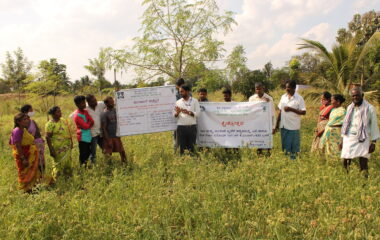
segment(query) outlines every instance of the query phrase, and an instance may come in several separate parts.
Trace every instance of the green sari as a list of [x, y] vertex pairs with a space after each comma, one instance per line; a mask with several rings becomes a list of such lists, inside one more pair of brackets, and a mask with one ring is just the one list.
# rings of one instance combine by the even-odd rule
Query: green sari
[[71, 160], [72, 140], [71, 138], [70, 127], [67, 120], [62, 120], [62, 119], [57, 122], [55, 122], [52, 120], [46, 123], [45, 128], [46, 133], [52, 133], [51, 142], [56, 154], [53, 164], [53, 176], [55, 180], [59, 174], [63, 173], [65, 175], [70, 174], [72, 169]]
[[343, 124], [346, 113], [346, 109], [344, 107], [340, 107], [338, 108], [334, 108], [331, 113], [323, 135], [322, 136], [320, 140], [320, 148], [324, 149], [327, 157], [335, 157], [340, 158], [340, 155], [341, 151], [339, 145], [341, 141], [341, 127]]

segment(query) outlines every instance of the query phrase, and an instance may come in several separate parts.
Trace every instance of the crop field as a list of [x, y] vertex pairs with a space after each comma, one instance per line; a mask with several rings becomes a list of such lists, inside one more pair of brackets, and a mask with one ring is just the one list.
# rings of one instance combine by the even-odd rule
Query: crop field
[[[14, 96], [0, 96], [0, 239], [190, 239], [357, 239], [380, 239], [380, 145], [370, 160], [369, 179], [363, 178], [354, 163], [348, 175], [344, 170], [339, 159], [327, 159], [317, 154], [309, 154], [317, 117], [317, 105], [308, 102], [307, 116], [303, 118], [301, 133], [301, 154], [297, 160], [291, 161], [281, 151], [278, 132], [274, 138], [274, 147], [271, 158], [258, 157], [254, 149], [242, 149], [239, 156], [227, 153], [221, 149], [205, 150], [195, 157], [176, 155], [173, 150], [172, 133], [168, 132], [127, 137], [122, 137], [128, 160], [128, 165], [121, 164], [119, 156], [115, 154], [111, 162], [105, 160], [99, 150], [97, 164], [88, 169], [80, 168], [76, 144], [72, 156], [74, 167], [73, 176], [59, 178], [54, 186], [39, 185], [34, 194], [26, 194], [18, 190], [17, 171], [8, 141], [13, 125], [13, 116], [16, 112], [17, 100]], [[40, 101], [23, 96], [22, 101], [31, 103], [38, 112], [34, 119], [42, 129], [48, 119]], [[56, 102], [62, 109], [65, 116], [74, 110], [72, 96], [57, 97]], [[46, 149], [47, 172], [51, 171], [51, 159]], [[210, 100], [221, 101], [220, 93], [210, 95]], [[277, 102], [280, 95], [274, 96]], [[240, 100], [238, 95], [234, 100]]]

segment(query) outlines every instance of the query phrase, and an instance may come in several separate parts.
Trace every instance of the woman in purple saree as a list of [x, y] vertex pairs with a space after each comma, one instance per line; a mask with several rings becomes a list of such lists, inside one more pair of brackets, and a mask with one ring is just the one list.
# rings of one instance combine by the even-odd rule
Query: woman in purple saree
[[34, 141], [38, 151], [39, 161], [39, 169], [42, 175], [44, 174], [45, 168], [45, 157], [44, 159], [45, 144], [44, 140], [42, 138], [40, 130], [37, 124], [34, 120], [31, 119], [35, 114], [35, 113], [32, 106], [28, 104], [27, 104], [23, 106], [22, 106], [20, 110], [22, 113], [26, 114], [30, 117], [30, 123], [27, 129], [29, 133], [33, 136], [35, 140]]

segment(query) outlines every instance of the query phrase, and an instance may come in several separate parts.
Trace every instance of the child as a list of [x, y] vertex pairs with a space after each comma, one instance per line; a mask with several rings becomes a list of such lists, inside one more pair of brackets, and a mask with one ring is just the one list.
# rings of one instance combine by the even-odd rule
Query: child
[[79, 156], [80, 164], [82, 165], [86, 164], [90, 156], [91, 152], [91, 144], [92, 138], [90, 129], [94, 125], [94, 121], [86, 110], [85, 111], [86, 105], [85, 96], [77, 96], [73, 99], [78, 109], [74, 112], [73, 119], [76, 125], [77, 129], [76, 134], [77, 132], [77, 137], [79, 144], [79, 152], [80, 152]]
[[103, 134], [103, 138], [104, 140], [103, 145], [103, 149], [105, 154], [111, 156], [113, 152], [120, 152], [121, 161], [126, 164], [126, 155], [120, 137], [116, 136], [117, 126], [117, 120], [116, 111], [114, 107], [114, 101], [112, 97], [106, 97], [104, 102], [107, 107], [105, 111], [101, 116], [101, 123]]

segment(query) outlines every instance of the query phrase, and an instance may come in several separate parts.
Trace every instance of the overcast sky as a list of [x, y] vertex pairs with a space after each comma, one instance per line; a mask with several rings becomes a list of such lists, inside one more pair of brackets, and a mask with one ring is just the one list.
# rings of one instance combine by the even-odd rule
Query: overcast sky
[[[139, 35], [140, 17], [143, 11], [141, 4], [142, 0], [0, 0], [0, 62], [4, 61], [6, 51], [12, 51], [19, 47], [23, 49], [26, 56], [36, 64], [42, 59], [57, 58], [59, 62], [67, 65], [67, 71], [72, 81], [89, 73], [82, 67], [88, 63], [88, 59], [96, 57], [101, 47], [109, 47], [118, 48], [132, 44], [132, 38]], [[337, 29], [345, 27], [355, 13], [363, 13], [372, 9], [379, 10], [380, 6], [380, 0], [217, 0], [221, 9], [231, 10], [236, 13], [235, 18], [238, 24], [231, 33], [222, 37], [225, 42], [225, 48], [229, 50], [241, 43], [246, 49], [249, 68], [262, 68], [266, 62], [271, 61], [275, 67], [282, 67], [291, 55], [299, 54], [297, 46], [300, 36], [320, 41], [330, 47], [334, 44]], [[112, 81], [112, 73], [106, 74]], [[122, 81], [127, 82], [128, 77]]]

